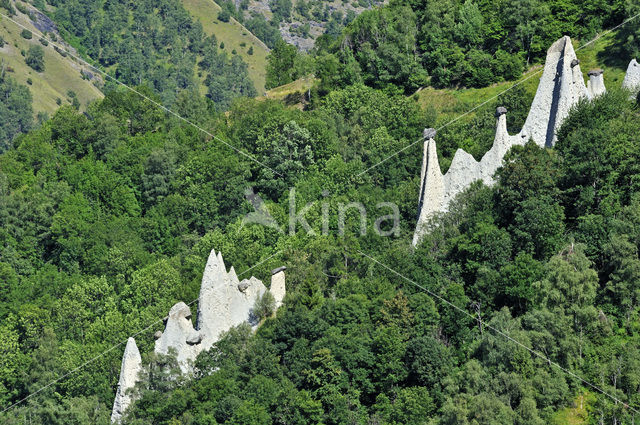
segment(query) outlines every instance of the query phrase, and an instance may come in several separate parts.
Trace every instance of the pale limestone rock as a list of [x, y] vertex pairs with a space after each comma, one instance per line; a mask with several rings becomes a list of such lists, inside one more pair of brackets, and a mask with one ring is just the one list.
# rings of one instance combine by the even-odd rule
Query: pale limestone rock
[[628, 66], [626, 74], [622, 84], [622, 87], [631, 91], [633, 95], [636, 95], [640, 89], [640, 64], [635, 60], [637, 59], [632, 59]]
[[273, 296], [275, 300], [275, 306], [276, 310], [281, 306], [286, 293], [285, 282], [285, 273], [286, 267], [279, 267], [279, 268], [272, 270], [271, 284], [269, 290]]
[[[458, 149], [446, 174], [442, 177], [435, 153], [435, 141], [427, 140], [424, 149], [417, 223], [412, 245], [417, 245], [422, 237], [429, 229], [428, 222], [438, 212], [447, 211], [452, 200], [475, 181], [480, 180], [489, 185], [494, 184], [494, 174], [501, 165], [504, 155], [513, 145], [524, 145], [530, 138], [541, 147], [554, 145], [556, 138], [556, 132], [573, 107], [582, 99], [602, 94], [605, 90], [601, 74], [595, 75], [587, 90], [570, 38], [565, 36], [557, 41], [549, 48], [542, 76], [528, 115], [522, 130], [516, 135], [509, 135], [506, 124], [506, 108], [501, 107], [496, 110], [497, 121], [494, 142], [491, 148], [479, 162], [462, 149]], [[425, 139], [435, 136], [435, 130], [425, 130]], [[640, 67], [638, 67], [637, 82], [640, 87]], [[433, 153], [429, 150], [433, 145]]]
[[587, 83], [587, 91], [588, 89], [590, 99], [594, 99], [596, 97], [606, 93], [606, 89], [604, 84], [603, 75], [603, 69], [595, 69], [588, 72], [589, 79]]
[[441, 210], [444, 196], [444, 182], [438, 160], [436, 143], [434, 139], [436, 130], [428, 129], [424, 132], [425, 138], [423, 156], [423, 162], [421, 176], [421, 185], [419, 199], [419, 209], [418, 224], [414, 234], [413, 241], [414, 247], [420, 239], [428, 230], [428, 224], [433, 215]]
[[553, 146], [556, 139], [555, 133], [561, 123], [567, 116], [570, 110], [579, 100], [588, 96], [588, 94], [570, 38], [565, 36], [554, 43], [548, 50], [544, 70], [528, 116], [522, 130], [540, 146]]
[[134, 338], [130, 337], [127, 342], [123, 356], [120, 375], [116, 394], [113, 406], [111, 418], [111, 422], [116, 423], [120, 423], [125, 412], [128, 407], [134, 400], [134, 396], [131, 392], [139, 378], [139, 374], [142, 369], [141, 355], [138, 349]]
[[[199, 299], [196, 329], [192, 325], [190, 308], [182, 301], [172, 307], [168, 316], [163, 319], [165, 328], [163, 332], [157, 331], [154, 335], [156, 353], [166, 355], [175, 350], [182, 374], [190, 374], [193, 369], [193, 363], [199, 353], [210, 348], [219, 339], [221, 334], [247, 321], [255, 328], [258, 324], [253, 312], [254, 302], [268, 290], [255, 276], [240, 282], [233, 267], [227, 272], [222, 255], [211, 250], [203, 275]], [[120, 421], [122, 414], [131, 401], [126, 394], [126, 389], [133, 387], [138, 372], [141, 368], [140, 356], [134, 341], [130, 337], [123, 360], [120, 381], [112, 415], [112, 422]], [[272, 281], [272, 290], [277, 307], [281, 305], [285, 294], [284, 267], [274, 270]]]
[[257, 298], [261, 297], [267, 290], [260, 280], [253, 277], [240, 282], [233, 267], [227, 272], [221, 253], [216, 254], [213, 249], [206, 264], [202, 280], [198, 305], [197, 328], [202, 335], [201, 349], [206, 350], [219, 339], [220, 335], [231, 328], [247, 321], [255, 327], [257, 323], [253, 315], [253, 307]]
[[192, 365], [201, 349], [198, 345], [188, 342], [202, 339], [198, 339], [197, 332], [193, 327], [191, 319], [191, 310], [184, 302], [180, 302], [171, 307], [164, 331], [155, 343], [155, 353], [165, 355], [170, 354], [170, 349], [175, 349], [176, 358], [183, 374], [189, 373], [192, 369]]

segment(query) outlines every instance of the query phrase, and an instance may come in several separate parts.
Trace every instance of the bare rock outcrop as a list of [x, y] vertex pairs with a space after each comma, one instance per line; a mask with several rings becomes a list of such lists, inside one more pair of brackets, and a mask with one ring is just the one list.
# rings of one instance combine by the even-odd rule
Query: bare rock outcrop
[[278, 309], [282, 305], [284, 298], [286, 294], [285, 281], [285, 276], [284, 272], [287, 268], [283, 266], [272, 270], [271, 285], [269, 289], [275, 300], [275, 308]]
[[212, 251], [208, 259], [202, 279], [199, 300], [197, 322], [196, 327], [203, 337], [201, 349], [206, 350], [217, 341], [222, 333], [247, 321], [254, 326], [258, 325], [253, 316], [253, 308], [255, 301], [268, 290], [261, 281], [253, 277], [240, 282], [233, 267], [227, 272], [222, 255], [223, 254]]
[[605, 93], [606, 89], [604, 84], [603, 73], [603, 69], [595, 69], [588, 72], [589, 79], [587, 83], [587, 89], [589, 93], [589, 97], [592, 99]]
[[154, 350], [156, 354], [168, 355], [172, 350], [175, 350], [176, 358], [183, 374], [189, 373], [192, 367], [193, 362], [201, 350], [198, 346], [202, 339], [198, 332], [194, 329], [191, 319], [192, 315], [189, 306], [183, 302], [179, 302], [172, 307], [165, 325], [165, 329], [156, 340]]
[[[565, 36], [557, 41], [549, 48], [542, 76], [528, 115], [521, 131], [516, 135], [509, 135], [506, 122], [506, 108], [500, 107], [496, 110], [496, 131], [493, 145], [480, 161], [476, 161], [473, 156], [461, 149], [457, 150], [446, 174], [442, 175], [436, 152], [435, 131], [431, 129], [425, 130], [423, 159], [418, 206], [418, 218], [412, 244], [416, 246], [429, 230], [432, 219], [436, 213], [447, 211], [452, 200], [475, 181], [479, 180], [488, 185], [494, 184], [493, 176], [502, 163], [503, 157], [512, 146], [524, 144], [530, 139], [542, 147], [552, 147], [556, 141], [556, 132], [571, 110], [581, 99], [592, 99], [606, 92], [602, 70], [598, 69], [588, 72], [590, 82], [586, 85], [576, 56], [569, 37]], [[622, 86], [636, 93], [640, 90], [640, 66], [634, 58], [629, 66]]]
[[640, 64], [634, 59], [629, 63], [625, 77], [621, 86], [631, 91], [633, 95], [637, 94], [640, 89]]
[[[191, 309], [183, 302], [179, 302], [173, 306], [164, 321], [164, 332], [157, 331], [154, 335], [155, 343], [154, 353], [165, 355], [175, 353], [181, 372], [188, 376], [193, 370], [193, 364], [198, 355], [218, 341], [221, 335], [232, 328], [246, 322], [256, 328], [258, 323], [252, 309], [257, 299], [263, 296], [267, 289], [263, 283], [254, 277], [240, 281], [232, 267], [227, 271], [222, 255], [212, 250], [208, 258], [202, 278], [199, 297], [196, 326], [193, 326]], [[132, 402], [132, 398], [126, 394], [126, 390], [133, 387], [141, 367], [140, 355], [134, 341], [131, 337], [123, 358], [120, 380], [112, 414], [112, 422], [119, 422], [127, 406]], [[272, 271], [271, 291], [276, 301], [276, 307], [281, 306], [286, 292], [284, 266]]]
[[441, 210], [444, 194], [444, 184], [443, 177], [438, 160], [436, 143], [434, 139], [437, 132], [433, 129], [425, 129], [424, 136], [423, 161], [421, 175], [421, 183], [419, 201], [419, 209], [418, 226], [414, 235], [413, 245], [416, 245], [419, 238], [429, 230], [429, 222], [431, 217], [437, 212]]
[[111, 420], [112, 423], [119, 423], [128, 407], [132, 403], [134, 396], [131, 392], [139, 378], [139, 374], [142, 369], [142, 362], [140, 353], [138, 349], [134, 338], [130, 337], [127, 342], [123, 356], [120, 375], [112, 411]]
[[568, 115], [569, 111], [579, 100], [588, 96], [587, 90], [582, 73], [569, 36], [564, 36], [554, 43], [547, 52], [545, 65], [539, 85], [523, 128], [521, 132], [525, 139], [531, 138], [540, 146], [550, 147], [555, 143], [556, 137], [555, 133], [563, 121]]

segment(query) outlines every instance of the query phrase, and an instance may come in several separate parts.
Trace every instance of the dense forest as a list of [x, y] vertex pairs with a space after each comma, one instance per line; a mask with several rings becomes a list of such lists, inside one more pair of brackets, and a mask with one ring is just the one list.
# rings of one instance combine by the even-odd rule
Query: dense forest
[[[420, 138], [424, 129], [442, 121], [435, 107], [423, 108], [407, 93], [422, 85], [479, 86], [514, 77], [541, 57], [550, 42], [563, 32], [585, 38], [640, 11], [632, 4], [598, 1], [398, 2], [362, 13], [336, 35], [322, 36], [309, 56], [276, 38], [267, 72], [273, 87], [312, 71], [320, 79], [302, 110], [275, 100], [255, 99], [239, 56], [228, 57], [190, 18], [179, 3], [57, 0], [54, 17], [76, 47], [139, 91], [216, 136], [212, 138], [124, 88], [106, 85], [104, 98], [79, 110], [63, 105], [50, 119], [34, 124], [30, 89], [2, 75], [0, 88], [0, 422], [8, 424], [108, 424], [125, 339], [134, 334], [150, 373], [138, 386], [138, 401], [130, 408], [127, 424], [208, 424], [517, 425], [633, 423], [640, 399], [640, 104], [626, 92], [610, 86], [608, 94], [579, 104], [560, 128], [556, 147], [543, 150], [532, 142], [511, 149], [491, 188], [477, 183], [460, 195], [418, 247], [410, 247], [416, 218], [422, 156], [417, 146], [361, 173]], [[255, 331], [240, 325], [198, 358], [195, 379], [178, 377], [174, 358], [152, 355], [153, 337], [173, 303], [196, 300], [207, 255], [214, 247], [240, 274], [246, 271], [267, 283], [272, 268], [287, 265], [287, 293], [284, 306]], [[443, 173], [460, 146], [478, 158], [490, 148], [495, 128], [494, 107], [507, 106], [510, 132], [522, 126], [532, 98], [519, 86], [436, 135]], [[289, 233], [243, 220], [252, 207], [245, 194], [258, 193], [275, 220], [286, 228], [292, 203], [299, 210], [312, 203], [304, 217], [315, 231]], [[617, 32], [621, 56], [639, 52], [638, 25]], [[397, 204], [401, 223], [384, 237], [373, 231], [390, 209], [380, 203]], [[340, 234], [339, 207], [357, 201], [367, 209], [364, 235], [357, 209], [349, 210], [344, 234]], [[496, 329], [545, 356], [540, 358], [500, 334]], [[325, 233], [320, 219], [326, 210], [331, 221]], [[207, 96], [200, 95], [199, 84], [207, 85]]]
[[[635, 2], [593, 0], [585, 1], [562, 0], [542, 1], [538, 0], [460, 1], [453, 0], [433, 1], [399, 1], [391, 0], [388, 6], [365, 11], [351, 22], [339, 34], [326, 34], [318, 39], [312, 53], [316, 63], [315, 75], [334, 88], [361, 82], [380, 89], [399, 86], [407, 95], [424, 86], [445, 87], [484, 87], [500, 81], [517, 79], [528, 67], [543, 60], [548, 46], [563, 35], [586, 41], [602, 30], [620, 23], [626, 17], [632, 17], [640, 10]], [[638, 45], [637, 26], [631, 25], [620, 30], [620, 42], [626, 56], [636, 54]], [[291, 79], [298, 78], [300, 74], [292, 74]], [[279, 60], [276, 54], [271, 60]]]
[[[201, 98], [179, 97], [180, 112], [202, 123], [281, 173], [273, 176], [266, 169], [164, 114], [132, 93], [113, 92], [83, 115], [66, 106], [40, 128], [16, 139], [14, 148], [0, 156], [2, 224], [2, 366], [0, 373], [2, 405], [14, 402], [161, 317], [176, 300], [195, 300], [204, 261], [211, 247], [223, 251], [228, 262], [242, 271], [282, 249], [284, 253], [252, 272], [265, 280], [271, 265], [288, 264], [286, 305], [255, 334], [238, 328], [198, 359], [202, 376], [186, 383], [155, 372], [131, 414], [131, 423], [315, 423], [500, 423], [547, 424], [580, 396], [589, 405], [589, 418], [630, 422], [630, 411], [563, 373], [362, 256], [363, 251], [464, 309], [477, 302], [484, 320], [635, 407], [639, 404], [638, 300], [640, 230], [638, 109], [625, 92], [612, 92], [575, 110], [560, 131], [556, 149], [541, 149], [531, 143], [511, 151], [494, 187], [474, 186], [464, 194], [431, 235], [414, 252], [410, 248], [419, 180], [419, 156], [407, 154], [354, 180], [354, 175], [414, 138], [430, 119], [410, 100], [359, 85], [332, 92], [312, 111], [291, 110], [276, 102], [247, 100], [235, 104], [228, 116], [218, 114]], [[2, 415], [4, 423], [106, 423], [121, 354], [114, 350]], [[262, 193], [275, 218], [283, 218], [289, 203], [288, 185], [294, 185], [299, 205], [320, 199], [330, 204], [332, 222], [330, 235], [285, 234], [257, 225], [243, 226], [242, 217], [250, 209], [242, 194], [249, 186]], [[359, 236], [357, 217], [350, 217], [345, 237], [338, 236], [335, 219], [338, 202], [359, 201], [372, 211], [380, 200], [399, 204], [402, 221], [398, 237]], [[138, 337], [142, 352], [150, 352], [152, 329]], [[321, 205], [316, 204], [306, 217], [316, 227]], [[152, 364], [171, 365], [171, 359], [151, 359]]]
[[2, 101], [0, 104], [0, 153], [5, 151], [10, 147], [15, 136], [21, 133], [25, 133], [31, 129], [33, 125], [32, 97], [30, 92], [27, 87], [17, 83], [10, 77], [5, 75], [4, 64], [0, 64], [0, 98]]

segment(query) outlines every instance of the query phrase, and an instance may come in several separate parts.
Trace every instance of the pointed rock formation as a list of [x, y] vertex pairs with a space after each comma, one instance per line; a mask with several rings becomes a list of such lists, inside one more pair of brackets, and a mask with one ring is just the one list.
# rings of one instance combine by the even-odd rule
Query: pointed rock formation
[[596, 97], [606, 93], [606, 89], [604, 84], [603, 75], [603, 69], [595, 69], [588, 72], [589, 79], [587, 85], [587, 91], [588, 89], [590, 99], [594, 99]]
[[281, 306], [286, 293], [285, 282], [285, 273], [286, 267], [283, 266], [272, 270], [271, 285], [269, 290], [274, 297], [275, 301], [275, 306], [276, 310]]
[[198, 345], [202, 339], [201, 335], [193, 328], [191, 318], [192, 316], [190, 308], [183, 302], [179, 302], [172, 307], [165, 325], [165, 329], [155, 341], [155, 347], [154, 351], [158, 354], [167, 355], [173, 350], [175, 350], [176, 358], [182, 372], [186, 374], [192, 369], [192, 365], [201, 350]]
[[246, 321], [255, 326], [257, 322], [253, 316], [253, 308], [255, 301], [265, 293], [267, 289], [259, 280], [253, 277], [240, 282], [233, 267], [227, 273], [221, 253], [216, 254], [213, 250], [207, 262], [203, 276], [201, 285], [198, 308], [197, 329], [202, 335], [202, 349], [207, 350], [217, 341], [222, 333]]
[[[541, 147], [552, 147], [556, 140], [556, 132], [571, 110], [582, 99], [591, 99], [606, 92], [601, 69], [589, 72], [589, 89], [585, 84], [570, 38], [565, 36], [554, 43], [548, 50], [545, 65], [538, 88], [523, 128], [517, 135], [509, 136], [506, 123], [506, 109], [502, 107], [496, 109], [496, 132], [493, 145], [480, 161], [476, 161], [473, 156], [461, 149], [457, 150], [446, 175], [441, 174], [435, 150], [434, 131], [425, 129], [425, 141], [419, 198], [418, 219], [412, 244], [416, 246], [424, 234], [429, 231], [428, 222], [435, 213], [447, 211], [452, 200], [475, 181], [480, 180], [489, 185], [494, 183], [494, 174], [502, 164], [503, 157], [512, 146], [525, 144], [530, 138]], [[629, 66], [624, 86], [640, 90], [640, 66], [634, 59]], [[433, 137], [426, 137], [427, 133]]]
[[424, 131], [424, 139], [423, 162], [421, 176], [421, 182], [419, 198], [419, 208], [418, 225], [415, 231], [413, 241], [415, 247], [417, 242], [428, 230], [428, 224], [433, 215], [441, 210], [444, 196], [444, 184], [443, 177], [438, 160], [436, 143], [434, 139], [436, 135], [436, 130], [431, 128]]
[[588, 94], [575, 52], [568, 36], [564, 36], [553, 44], [548, 50], [544, 70], [528, 116], [523, 127], [522, 132], [526, 138], [531, 138], [540, 146], [552, 147], [556, 139], [555, 133], [561, 123], [567, 116], [571, 108], [581, 99], [588, 96]]
[[128, 407], [134, 400], [134, 395], [130, 393], [139, 378], [138, 375], [142, 368], [142, 363], [141, 356], [136, 344], [135, 339], [130, 337], [127, 342], [123, 356], [120, 375], [116, 394], [113, 406], [111, 418], [111, 422], [118, 423], [122, 420], [123, 415]]
[[493, 176], [495, 172], [502, 164], [502, 159], [511, 147], [518, 144], [524, 144], [528, 140], [520, 135], [511, 136], [508, 134], [506, 117], [507, 109], [503, 107], [498, 107], [495, 114], [496, 118], [496, 130], [493, 144], [490, 150], [485, 153], [480, 162], [480, 177], [485, 184], [490, 185], [494, 183]]
[[622, 87], [631, 91], [634, 96], [637, 94], [640, 89], [640, 64], [635, 60], [637, 59], [632, 59], [628, 66], [626, 74], [622, 84]]
[[[156, 353], [166, 355], [175, 352], [182, 374], [189, 374], [193, 369], [193, 363], [199, 353], [210, 348], [220, 337], [222, 333], [245, 322], [249, 323], [255, 328], [258, 324], [253, 312], [254, 302], [268, 290], [262, 282], [254, 277], [240, 281], [237, 276], [233, 267], [227, 272], [222, 255], [212, 250], [210, 254], [203, 274], [199, 299], [196, 328], [193, 328], [191, 310], [187, 304], [180, 302], [173, 306], [164, 321], [165, 329], [154, 334]], [[123, 359], [122, 368], [112, 415], [112, 422], [120, 422], [123, 413], [132, 400], [127, 390], [133, 387], [138, 373], [141, 369], [141, 359], [134, 340], [130, 337]], [[285, 295], [285, 266], [272, 271], [272, 292], [276, 301], [276, 308], [281, 305]]]

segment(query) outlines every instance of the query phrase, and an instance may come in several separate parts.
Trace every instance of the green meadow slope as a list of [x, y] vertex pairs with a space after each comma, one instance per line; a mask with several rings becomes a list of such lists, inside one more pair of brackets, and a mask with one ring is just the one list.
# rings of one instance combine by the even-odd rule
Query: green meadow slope
[[[248, 65], [250, 78], [254, 84], [259, 95], [263, 95], [265, 91], [266, 68], [268, 52], [267, 46], [233, 18], [228, 22], [218, 21], [218, 14], [222, 8], [212, 0], [183, 0], [183, 5], [193, 18], [201, 23], [206, 34], [215, 36], [219, 43], [224, 43], [225, 49], [230, 55], [235, 50]], [[248, 53], [250, 48], [253, 48], [253, 54]]]
[[[35, 113], [44, 112], [50, 115], [59, 107], [56, 99], [60, 99], [62, 105], [71, 103], [67, 92], [71, 91], [75, 92], [82, 106], [95, 99], [103, 97], [102, 92], [90, 81], [82, 77], [81, 71], [86, 68], [69, 56], [64, 57], [56, 51], [50, 42], [46, 47], [40, 43], [37, 30], [28, 16], [23, 14], [18, 11], [16, 16], [11, 18], [33, 31], [33, 39], [27, 40], [21, 36], [22, 28], [7, 19], [0, 18], [0, 36], [5, 40], [5, 44], [0, 50], [0, 61], [5, 64], [5, 70], [20, 83], [28, 86], [33, 96], [33, 108]], [[26, 65], [23, 54], [33, 45], [39, 45], [43, 47], [45, 54], [45, 72], [38, 72]], [[58, 35], [56, 44], [61, 43]], [[7, 12], [2, 8], [3, 13]]]

